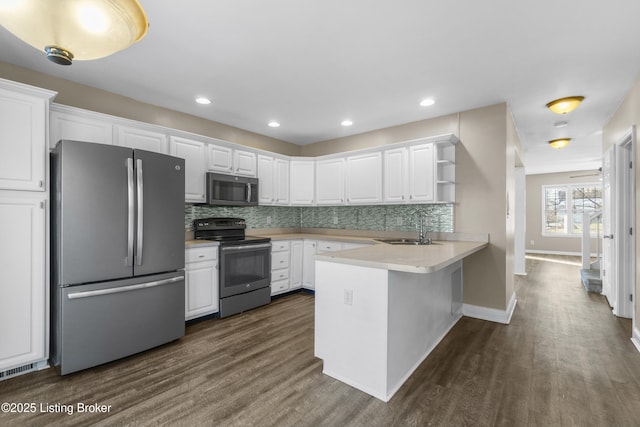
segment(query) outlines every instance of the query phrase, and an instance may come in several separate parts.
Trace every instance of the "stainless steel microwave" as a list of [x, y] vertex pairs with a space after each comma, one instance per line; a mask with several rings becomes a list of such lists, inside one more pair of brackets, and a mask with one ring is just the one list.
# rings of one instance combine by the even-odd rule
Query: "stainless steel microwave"
[[243, 206], [258, 206], [258, 178], [247, 177], [214, 173], [207, 173], [206, 178], [206, 203], [210, 205]]

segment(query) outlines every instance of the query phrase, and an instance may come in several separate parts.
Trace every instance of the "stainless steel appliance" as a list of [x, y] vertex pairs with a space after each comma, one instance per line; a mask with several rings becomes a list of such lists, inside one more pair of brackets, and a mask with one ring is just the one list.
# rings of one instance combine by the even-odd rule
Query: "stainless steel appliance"
[[256, 178], [238, 176], [215, 173], [207, 173], [206, 178], [206, 204], [213, 205], [242, 206], [258, 206], [258, 179]]
[[194, 239], [216, 240], [220, 242], [219, 249], [219, 261], [220, 317], [225, 317], [270, 303], [271, 299], [271, 247], [270, 238], [245, 236], [246, 220], [239, 218], [207, 218], [194, 220]]
[[184, 335], [184, 185], [184, 160], [166, 155], [123, 147], [75, 141], [60, 141], [51, 154], [51, 198], [52, 202], [51, 253], [51, 361], [63, 375], [121, 358], [174, 340]]

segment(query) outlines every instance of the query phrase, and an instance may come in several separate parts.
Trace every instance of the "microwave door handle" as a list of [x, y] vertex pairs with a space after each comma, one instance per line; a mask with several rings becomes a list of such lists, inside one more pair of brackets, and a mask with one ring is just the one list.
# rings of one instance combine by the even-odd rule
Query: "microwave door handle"
[[128, 201], [127, 208], [127, 247], [126, 266], [132, 266], [133, 262], [134, 234], [135, 215], [134, 204], [134, 177], [133, 158], [127, 158], [127, 197]]
[[247, 195], [246, 202], [251, 202], [252, 188], [251, 184], [250, 183], [246, 183]]
[[140, 266], [142, 265], [143, 247], [143, 217], [144, 213], [143, 192], [144, 188], [143, 181], [143, 174], [142, 159], [136, 159], [137, 187], [137, 236], [136, 259], [136, 265]]

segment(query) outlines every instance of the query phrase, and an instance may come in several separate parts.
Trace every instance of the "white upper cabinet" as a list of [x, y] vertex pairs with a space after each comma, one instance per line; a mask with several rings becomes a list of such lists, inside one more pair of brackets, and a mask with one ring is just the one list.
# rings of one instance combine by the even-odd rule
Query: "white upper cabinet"
[[234, 150], [233, 156], [234, 160], [234, 174], [239, 175], [251, 177], [257, 177], [257, 157], [255, 153], [247, 151], [239, 150]]
[[205, 144], [202, 142], [179, 137], [172, 136], [170, 139], [170, 154], [185, 159], [185, 201], [190, 202], [205, 202]]
[[314, 197], [315, 161], [310, 159], [311, 160], [290, 160], [290, 205], [310, 205], [314, 204]]
[[45, 191], [47, 144], [47, 125], [50, 99], [56, 94], [52, 92], [0, 79], [0, 189], [6, 189], [40, 191]]
[[207, 169], [212, 172], [235, 175], [239, 175], [253, 177], [257, 177], [257, 155], [253, 152], [233, 149], [225, 146], [220, 145], [208, 144], [208, 165]]
[[316, 202], [318, 205], [325, 204], [329, 205], [344, 204], [345, 200], [345, 158], [332, 158], [334, 159], [316, 160]]
[[289, 201], [289, 161], [260, 154], [257, 158], [259, 186], [259, 204], [264, 205], [288, 205]]
[[212, 172], [231, 174], [233, 171], [233, 149], [226, 147], [209, 144], [208, 147], [208, 170]]
[[50, 133], [50, 144], [52, 149], [61, 140], [72, 140], [104, 144], [113, 144], [113, 124], [109, 121], [101, 119], [97, 117], [90, 117], [90, 114], [81, 114], [74, 112], [67, 112], [65, 107], [53, 105], [51, 108]]
[[166, 134], [138, 128], [118, 125], [117, 128], [115, 144], [120, 146], [166, 154], [168, 153], [168, 139]]
[[409, 202], [431, 202], [435, 201], [435, 151], [433, 143], [409, 146]]
[[405, 147], [384, 150], [384, 185], [383, 192], [384, 202], [391, 203], [403, 203], [408, 201], [409, 192], [408, 175], [408, 149]]
[[370, 204], [382, 202], [382, 152], [374, 152], [372, 153], [346, 157], [346, 195], [347, 203], [352, 204]]

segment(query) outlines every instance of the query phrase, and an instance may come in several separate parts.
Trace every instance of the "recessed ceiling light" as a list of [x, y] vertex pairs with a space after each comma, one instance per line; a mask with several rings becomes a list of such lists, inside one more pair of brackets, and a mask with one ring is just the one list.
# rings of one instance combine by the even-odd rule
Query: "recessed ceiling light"
[[556, 139], [548, 141], [549, 145], [554, 148], [559, 149], [566, 147], [569, 143], [571, 139], [572, 138], [563, 138], [559, 139]]
[[550, 102], [546, 105], [551, 111], [557, 114], [566, 114], [576, 109], [585, 98], [582, 96], [573, 96], [569, 97], [561, 98]]
[[280, 123], [275, 121], [270, 121], [268, 124], [269, 127], [276, 128], [280, 126]]
[[205, 97], [196, 97], [195, 101], [199, 104], [203, 105], [207, 105], [211, 104], [211, 100]]
[[346, 119], [341, 122], [341, 125], [347, 127], [352, 125], [354, 123], [351, 120], [347, 119]]
[[568, 126], [568, 121], [560, 121], [555, 123], [554, 122], [554, 126], [557, 128], [560, 128]]
[[431, 97], [430, 98], [426, 98], [421, 101], [420, 102], [420, 106], [430, 106], [434, 105], [436, 101], [435, 98]]

